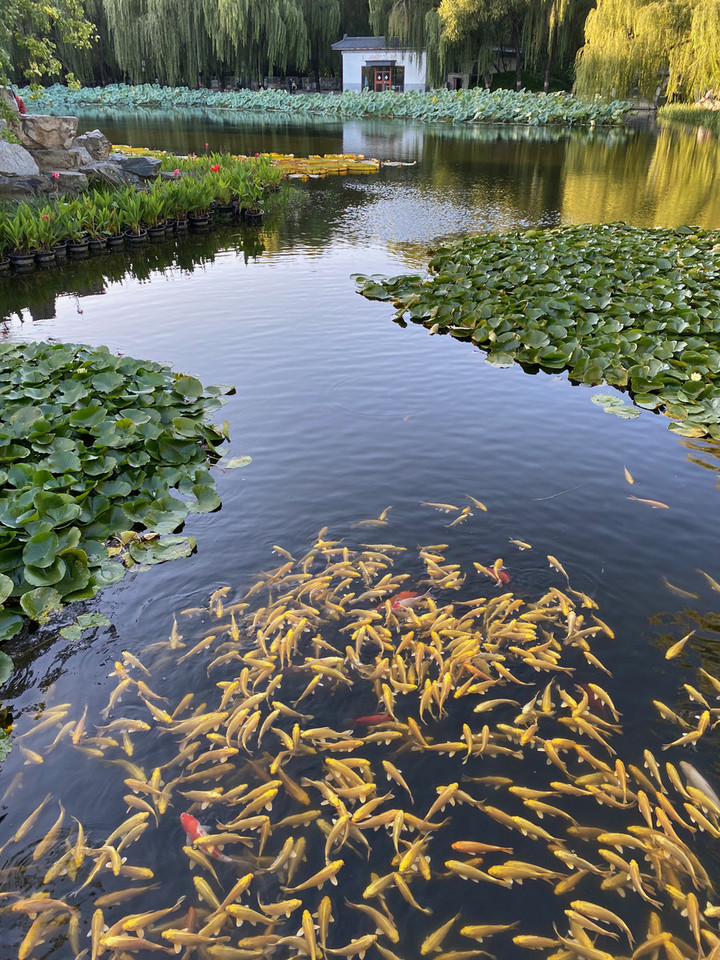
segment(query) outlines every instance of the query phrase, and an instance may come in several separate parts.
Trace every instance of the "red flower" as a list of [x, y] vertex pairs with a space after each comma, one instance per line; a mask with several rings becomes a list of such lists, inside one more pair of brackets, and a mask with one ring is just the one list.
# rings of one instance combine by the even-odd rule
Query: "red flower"
[[47, 221], [48, 220], [50, 219], [49, 215], [45, 214], [47, 215], [43, 215], [42, 219]]
[[59, 180], [60, 176], [61, 175], [57, 172], [53, 172], [52, 174], [51, 172], [51, 177], [55, 180]]
[[216, 165], [213, 165], [209, 168], [211, 172], [216, 172], [220, 171], [222, 165], [218, 164], [214, 164]]
[[180, 174], [180, 170], [181, 169], [177, 168], [173, 171], [173, 175], [175, 176], [179, 176]]

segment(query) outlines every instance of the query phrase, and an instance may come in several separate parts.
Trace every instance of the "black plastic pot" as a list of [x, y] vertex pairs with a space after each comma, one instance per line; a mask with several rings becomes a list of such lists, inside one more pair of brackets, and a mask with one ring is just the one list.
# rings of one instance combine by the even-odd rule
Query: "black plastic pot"
[[125, 243], [125, 237], [122, 233], [108, 238], [107, 242], [109, 249], [115, 249], [122, 248]]
[[138, 233], [129, 230], [124, 232], [125, 239], [132, 244], [146, 243], [148, 236], [147, 230], [143, 229]]
[[204, 230], [209, 228], [211, 219], [209, 214], [204, 214], [202, 215], [189, 215], [188, 220], [190, 227], [195, 230]]
[[74, 257], [80, 257], [87, 256], [89, 252], [89, 242], [87, 241], [77, 242], [72, 241], [67, 243], [67, 248], [69, 256]]
[[27, 252], [23, 253], [13, 253], [15, 252], [9, 254], [9, 260], [14, 268], [28, 271], [34, 269], [35, 265], [35, 254]]
[[233, 203], [228, 205], [216, 205], [214, 212], [215, 214], [224, 217], [234, 217], [237, 213], [237, 208]]
[[150, 239], [155, 240], [160, 240], [165, 239], [166, 235], [166, 228], [164, 224], [153, 227], [148, 227], [147, 232]]
[[88, 241], [90, 253], [97, 254], [107, 251], [107, 240], [94, 238]]
[[179, 219], [174, 221], [174, 230], [176, 234], [183, 234], [187, 232], [188, 228], [188, 223], [187, 219]]
[[11, 261], [7, 258], [3, 259], [0, 259], [0, 275], [4, 275], [10, 272], [11, 266]]
[[56, 261], [56, 256], [53, 250], [48, 251], [38, 251], [35, 255], [35, 260], [37, 264], [47, 265], [48, 264], [54, 264]]
[[250, 225], [260, 225], [263, 223], [264, 211], [258, 208], [259, 209], [245, 209], [244, 214], [244, 221]]
[[68, 255], [67, 247], [67, 243], [62, 243], [57, 246], [52, 248], [52, 251], [55, 255], [56, 260], [65, 259]]

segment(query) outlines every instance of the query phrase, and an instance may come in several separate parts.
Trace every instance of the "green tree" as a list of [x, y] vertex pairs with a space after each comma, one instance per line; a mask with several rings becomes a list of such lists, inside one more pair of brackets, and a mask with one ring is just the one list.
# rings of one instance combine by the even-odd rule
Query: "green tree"
[[333, 66], [331, 44], [339, 38], [341, 11], [339, 0], [299, 0], [305, 23], [308, 41], [308, 63], [316, 82], [319, 91], [321, 67], [329, 68]]
[[578, 54], [576, 72], [578, 93], [583, 96], [629, 97], [637, 90], [641, 97], [656, 102], [663, 91], [670, 97], [692, 98], [711, 88], [720, 89], [720, 5], [717, 0], [599, 0], [598, 5], [588, 16], [585, 27], [585, 44]]
[[94, 26], [86, 17], [81, 0], [54, 0], [48, 3], [41, 0], [4, 0], [0, 23], [0, 83], [24, 79], [34, 82], [48, 76], [58, 76], [68, 72], [57, 43], [83, 49], [88, 49], [95, 34]]

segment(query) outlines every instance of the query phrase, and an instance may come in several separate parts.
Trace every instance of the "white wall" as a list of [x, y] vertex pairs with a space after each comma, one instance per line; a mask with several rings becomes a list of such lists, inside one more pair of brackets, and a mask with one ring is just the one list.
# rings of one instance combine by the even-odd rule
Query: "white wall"
[[343, 90], [358, 92], [362, 91], [362, 69], [368, 61], [387, 60], [394, 60], [396, 66], [405, 66], [405, 80], [404, 87], [405, 91], [414, 90], [424, 91], [426, 87], [426, 56], [424, 52], [419, 55], [410, 51], [382, 47], [374, 50], [342, 51]]

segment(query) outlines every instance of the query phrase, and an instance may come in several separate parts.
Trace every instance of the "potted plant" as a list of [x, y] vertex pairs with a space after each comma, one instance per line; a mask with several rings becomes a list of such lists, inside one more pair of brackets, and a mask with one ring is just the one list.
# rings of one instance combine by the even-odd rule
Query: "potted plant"
[[[188, 199], [191, 205], [188, 219], [191, 226], [196, 229], [206, 229], [210, 222], [210, 207], [214, 197], [214, 187], [209, 174], [199, 179], [193, 180], [188, 192]], [[188, 182], [192, 178], [186, 178]]]
[[152, 239], [163, 239], [166, 234], [166, 202], [162, 184], [155, 184], [145, 196], [144, 222], [145, 222], [149, 237]]
[[124, 235], [131, 243], [141, 243], [147, 240], [147, 231], [144, 226], [145, 195], [139, 193], [133, 188], [129, 188], [118, 198], [118, 204], [121, 220], [124, 225]]
[[0, 227], [0, 275], [8, 273], [11, 267], [11, 262], [8, 256], [9, 242], [1, 225]]
[[34, 268], [35, 262], [35, 250], [36, 240], [33, 229], [32, 217], [27, 203], [20, 203], [13, 216], [9, 216], [5, 222], [5, 235], [10, 249], [9, 258], [12, 264], [16, 269], [27, 270]]

